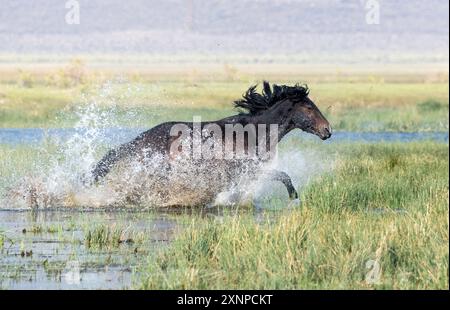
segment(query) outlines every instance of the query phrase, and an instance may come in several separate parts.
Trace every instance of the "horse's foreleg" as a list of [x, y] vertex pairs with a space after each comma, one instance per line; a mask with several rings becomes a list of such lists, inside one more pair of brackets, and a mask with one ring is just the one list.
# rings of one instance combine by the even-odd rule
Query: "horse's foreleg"
[[298, 194], [294, 187], [292, 183], [292, 181], [288, 174], [282, 171], [275, 170], [271, 170], [264, 173], [265, 174], [272, 180], [277, 181], [279, 181], [283, 183], [287, 189], [290, 199], [298, 199]]

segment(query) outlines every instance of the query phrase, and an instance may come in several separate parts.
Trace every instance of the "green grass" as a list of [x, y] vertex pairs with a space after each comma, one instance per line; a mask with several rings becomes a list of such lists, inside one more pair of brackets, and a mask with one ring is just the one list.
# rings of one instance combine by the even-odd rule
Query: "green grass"
[[[323, 176], [309, 184], [302, 194], [303, 203], [301, 207], [276, 214], [267, 213], [262, 221], [245, 212], [217, 219], [193, 218], [189, 226], [168, 248], [148, 258], [147, 264], [140, 268], [136, 274], [135, 286], [144, 289], [164, 288], [211, 289], [393, 289], [448, 289], [449, 236], [448, 187], [448, 145], [430, 143], [418, 144], [339, 146], [340, 160], [334, 172]], [[381, 269], [379, 280], [374, 282], [365, 281], [370, 271], [365, 265], [375, 260]]]
[[0, 197], [5, 194], [9, 186], [11, 186], [22, 177], [29, 174], [37, 166], [48, 163], [48, 158], [41, 155], [38, 149], [24, 145], [16, 146], [0, 144]]
[[5, 241], [5, 236], [3, 232], [1, 230], [0, 232], [0, 250], [3, 250], [4, 245]]
[[[357, 211], [376, 209], [403, 210], [422, 208], [428, 203], [435, 202], [447, 203], [448, 199], [444, 199], [448, 189], [448, 145], [423, 142], [421, 143], [395, 144], [369, 144], [356, 148], [339, 146], [341, 157], [338, 161], [336, 171], [332, 174], [322, 176], [316, 183], [304, 192], [306, 202], [311, 202], [315, 208], [320, 208], [327, 211], [333, 210], [338, 211], [342, 209]], [[434, 201], [435, 195], [442, 199]]]
[[102, 225], [86, 232], [85, 239], [85, 243], [86, 247], [91, 248], [115, 247], [119, 246], [122, 239], [123, 230], [118, 227], [113, 227]]
[[26, 234], [27, 233], [36, 234], [49, 233], [51, 234], [61, 232], [63, 229], [63, 227], [58, 225], [52, 225], [46, 226], [35, 224], [28, 228], [24, 228], [22, 231], [22, 233]]
[[[249, 86], [267, 78], [270, 82], [287, 83], [307, 82], [311, 89], [311, 97], [329, 119], [336, 130], [361, 131], [447, 131], [449, 122], [448, 78], [429, 82], [412, 79], [409, 75], [393, 80], [385, 79], [383, 75], [376, 78], [366, 74], [354, 80], [333, 75], [330, 79], [327, 74], [315, 75], [282, 75], [274, 73], [266, 76], [255, 74], [226, 78], [232, 67], [217, 75], [212, 75], [202, 71], [196, 73], [188, 70], [179, 74], [173, 73], [167, 77], [157, 80], [148, 77], [145, 72], [127, 73], [122, 81], [106, 71], [88, 71], [79, 63], [75, 62], [55, 71], [45, 71], [32, 74], [27, 71], [22, 71], [6, 80], [0, 80], [0, 127], [70, 127], [76, 122], [75, 109], [87, 102], [97, 102], [100, 108], [106, 111], [113, 109], [116, 113], [115, 125], [150, 127], [165, 120], [189, 120], [194, 115], [201, 115], [204, 120], [218, 119], [235, 113], [231, 103], [240, 97]], [[98, 86], [109, 81], [107, 90], [100, 90]], [[424, 80], [427, 76], [422, 74]]]
[[85, 246], [89, 249], [103, 249], [107, 248], [111, 249], [116, 248], [123, 244], [141, 244], [145, 238], [143, 234], [141, 233], [130, 230], [130, 227], [123, 227], [119, 225], [114, 224], [110, 225], [97, 225], [94, 227], [89, 227], [84, 233], [85, 236], [84, 239]]
[[68, 90], [54, 89], [46, 87], [27, 88], [8, 85], [0, 85], [0, 127], [35, 127], [40, 125], [44, 127], [50, 122], [55, 120], [58, 114], [70, 103], [73, 98]]

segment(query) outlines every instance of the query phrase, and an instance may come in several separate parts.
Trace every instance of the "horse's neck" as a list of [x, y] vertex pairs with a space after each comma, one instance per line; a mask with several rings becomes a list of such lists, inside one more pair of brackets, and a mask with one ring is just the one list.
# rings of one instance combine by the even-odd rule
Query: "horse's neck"
[[256, 116], [255, 117], [255, 121], [259, 124], [264, 124], [268, 127], [271, 125], [278, 125], [278, 142], [288, 133], [293, 129], [290, 125], [291, 117], [290, 113], [292, 109], [293, 104], [288, 101], [284, 101], [277, 104], [265, 112]]
[[277, 125], [278, 134], [277, 143], [293, 128], [290, 125], [291, 115], [290, 117], [290, 112], [292, 108], [292, 103], [288, 101], [284, 101], [277, 104], [268, 110], [260, 114], [254, 115], [247, 115], [247, 114], [231, 116], [223, 119], [219, 121], [223, 126], [226, 124], [236, 124], [238, 123], [244, 126], [248, 124], [253, 124], [257, 127], [259, 125], [266, 125], [266, 139], [268, 140], [270, 137], [270, 131], [271, 125]]

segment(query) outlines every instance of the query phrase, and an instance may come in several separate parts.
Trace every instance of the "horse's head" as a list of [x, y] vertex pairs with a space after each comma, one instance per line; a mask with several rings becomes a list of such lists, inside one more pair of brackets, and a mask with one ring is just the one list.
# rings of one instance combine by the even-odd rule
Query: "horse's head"
[[332, 134], [332, 130], [330, 124], [318, 108], [310, 98], [309, 99], [308, 95], [298, 98], [286, 98], [293, 103], [293, 107], [291, 113], [291, 124], [289, 124], [295, 128], [298, 128], [306, 132], [314, 134], [321, 138], [323, 140], [330, 138]]
[[309, 90], [307, 86], [298, 85], [290, 86], [273, 84], [272, 86], [267, 82], [263, 82], [263, 92], [260, 94], [256, 92], [256, 86], [250, 87], [241, 100], [235, 101], [234, 105], [242, 110], [247, 111], [246, 115], [265, 115], [271, 121], [279, 123], [280, 118], [286, 127], [287, 131], [297, 128], [309, 133], [315, 134], [323, 140], [330, 138], [332, 131], [329, 123], [317, 107], [309, 97]]

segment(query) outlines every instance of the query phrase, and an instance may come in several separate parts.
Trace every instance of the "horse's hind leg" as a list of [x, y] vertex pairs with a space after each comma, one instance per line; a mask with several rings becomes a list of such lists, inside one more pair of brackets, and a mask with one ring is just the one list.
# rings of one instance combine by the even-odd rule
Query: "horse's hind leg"
[[122, 145], [116, 149], [111, 150], [99, 161], [92, 172], [92, 176], [95, 182], [98, 182], [100, 178], [102, 178], [109, 173], [111, 169], [118, 161], [131, 154], [135, 154], [136, 152], [135, 144], [133, 142], [127, 143]]
[[288, 174], [282, 171], [275, 170], [271, 170], [264, 173], [272, 180], [279, 181], [283, 183], [287, 189], [289, 196], [290, 199], [298, 199], [298, 194], [294, 187], [292, 183], [292, 181]]

